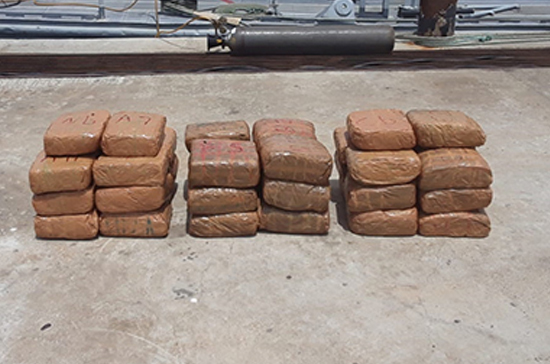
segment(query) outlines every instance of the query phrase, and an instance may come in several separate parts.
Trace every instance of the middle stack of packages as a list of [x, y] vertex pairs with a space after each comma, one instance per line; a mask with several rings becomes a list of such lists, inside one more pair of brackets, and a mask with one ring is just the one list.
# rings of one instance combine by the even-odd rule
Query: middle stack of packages
[[412, 127], [404, 113], [398, 110], [365, 110], [351, 113], [347, 119], [347, 128], [337, 128], [334, 133], [337, 165], [340, 173], [340, 182], [347, 208], [349, 228], [352, 232], [362, 235], [398, 236], [415, 235], [417, 230], [416, 188], [414, 181], [420, 173], [421, 169], [420, 159], [413, 149], [416, 144], [416, 138]]
[[121, 112], [112, 116], [108, 122], [102, 137], [101, 146], [104, 155], [99, 157], [93, 167], [94, 180], [98, 188], [95, 195], [95, 205], [101, 213], [99, 223], [100, 233], [105, 236], [128, 237], [162, 237], [168, 235], [172, 213], [171, 202], [176, 189], [175, 181], [178, 168], [178, 159], [175, 154], [177, 137], [173, 129], [166, 127], [166, 118], [161, 115], [138, 112]]
[[330, 194], [329, 178], [332, 170], [332, 158], [327, 149], [316, 138], [314, 125], [310, 121], [291, 119], [263, 119], [255, 122], [253, 132], [255, 141], [259, 152], [262, 165], [262, 204], [260, 214], [260, 228], [268, 231], [282, 233], [313, 234], [327, 234], [330, 226], [329, 208]]
[[250, 141], [250, 131], [247, 123], [243, 121], [230, 121], [188, 125], [186, 129], [186, 144], [190, 154], [188, 166], [188, 231], [191, 235], [201, 237], [230, 237], [255, 235], [258, 229], [259, 224], [257, 211], [258, 207], [258, 198], [256, 190], [260, 177], [259, 157], [254, 143]]

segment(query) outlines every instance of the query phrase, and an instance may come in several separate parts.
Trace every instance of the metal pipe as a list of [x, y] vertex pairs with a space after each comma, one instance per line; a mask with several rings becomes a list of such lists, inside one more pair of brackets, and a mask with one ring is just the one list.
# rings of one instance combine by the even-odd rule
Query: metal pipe
[[472, 13], [474, 14], [459, 15], [460, 18], [467, 19], [477, 19], [482, 18], [488, 16], [493, 16], [499, 13], [505, 12], [513, 10], [519, 9], [519, 5], [511, 5], [509, 6], [503, 6], [483, 11]]
[[209, 43], [210, 48], [219, 45], [228, 46], [231, 50], [231, 54], [240, 56], [247, 55], [355, 55], [389, 53], [394, 49], [395, 35], [393, 28], [388, 25], [374, 25], [370, 26], [350, 25], [318, 25], [316, 26], [287, 26], [283, 27], [271, 26], [257, 26], [245, 28], [239, 27], [234, 29], [228, 39], [217, 39], [210, 36]]
[[[85, 26], [80, 25], [56, 23], [51, 22], [48, 24], [40, 23], [24, 22], [0, 22], [0, 36], [4, 37], [31, 38], [112, 38], [135, 37], [143, 37], [154, 38], [156, 34], [156, 30], [154, 26], [138, 26], [124, 25], [119, 23], [110, 25], [96, 23], [92, 23]], [[214, 33], [210, 26], [207, 28], [199, 29], [195, 28], [183, 29], [174, 36], [203, 37]]]

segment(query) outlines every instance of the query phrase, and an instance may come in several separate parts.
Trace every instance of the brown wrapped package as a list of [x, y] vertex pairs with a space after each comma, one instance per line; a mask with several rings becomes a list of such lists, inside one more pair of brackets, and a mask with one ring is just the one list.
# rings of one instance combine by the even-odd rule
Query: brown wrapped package
[[419, 198], [421, 208], [426, 213], [441, 213], [467, 211], [477, 210], [487, 207], [491, 203], [492, 197], [492, 191], [489, 187], [484, 189], [454, 189], [427, 191], [421, 191]]
[[255, 122], [253, 126], [253, 137], [255, 142], [259, 144], [262, 139], [270, 137], [274, 135], [282, 135], [302, 137], [303, 138], [316, 139], [314, 125], [309, 121], [297, 119], [262, 119]]
[[356, 148], [363, 150], [394, 150], [411, 149], [416, 146], [416, 138], [412, 127], [405, 115], [402, 111], [389, 109], [375, 109], [355, 112], [348, 115], [347, 120], [347, 127], [351, 142]]
[[488, 216], [482, 210], [469, 212], [456, 212], [428, 215], [421, 215], [419, 218], [419, 234], [426, 236], [461, 237], [487, 237], [491, 229], [491, 224]]
[[346, 150], [350, 145], [349, 134], [345, 127], [335, 128], [333, 135], [334, 140], [336, 149], [335, 156], [335, 162], [337, 166], [338, 171], [342, 174], [342, 172], [347, 168], [346, 155]]
[[93, 110], [66, 114], [61, 116], [52, 123], [44, 135], [44, 150], [47, 156], [73, 156], [94, 153], [98, 151], [100, 146], [100, 141], [106, 124], [110, 117], [110, 113], [105, 110]]
[[259, 182], [260, 176], [259, 157], [254, 143], [249, 141], [220, 140], [210, 139], [198, 139], [191, 142], [191, 154], [189, 160], [189, 169], [188, 180], [190, 188], [201, 187], [225, 187], [246, 188], [255, 187]]
[[229, 237], [252, 236], [256, 234], [259, 226], [259, 219], [257, 211], [251, 212], [242, 212], [204, 216], [196, 215], [191, 215], [188, 221], [188, 233], [193, 236], [198, 237]]
[[37, 214], [43, 216], [73, 215], [89, 213], [94, 207], [94, 186], [90, 186], [89, 188], [79, 191], [50, 193], [37, 195], [33, 195], [32, 202], [34, 208]]
[[188, 189], [188, 211], [190, 214], [203, 215], [224, 214], [238, 212], [246, 212], [258, 210], [258, 197], [255, 189], [215, 188], [210, 188]]
[[40, 194], [55, 192], [63, 192], [83, 190], [89, 187], [92, 182], [92, 167], [95, 159], [91, 156], [57, 157], [47, 157], [42, 150], [38, 155], [31, 167], [29, 173], [30, 186], [33, 193]]
[[425, 151], [419, 154], [422, 164], [422, 171], [420, 175], [418, 186], [420, 190], [460, 189], [481, 188], [486, 188], [490, 186], [492, 182], [492, 173], [490, 168], [486, 161], [476, 150], [464, 148], [445, 148]]
[[486, 140], [486, 135], [478, 123], [463, 113], [458, 111], [432, 110], [413, 110], [407, 113], [407, 116], [414, 129], [419, 147], [427, 148], [458, 147], [475, 147], [483, 145]]
[[294, 182], [281, 181], [264, 178], [263, 183], [263, 190], [262, 195], [265, 202], [270, 205], [284, 210], [295, 211], [313, 211], [321, 213], [328, 211], [330, 198], [330, 186], [320, 186]]
[[411, 236], [416, 234], [418, 225], [417, 223], [418, 215], [416, 207], [411, 209], [399, 210], [375, 211], [360, 213], [349, 213], [348, 217], [349, 227], [352, 232], [359, 235], [380, 236]]
[[343, 187], [348, 210], [354, 213], [365, 212], [379, 210], [396, 210], [407, 209], [415, 206], [416, 200], [416, 187], [413, 183], [399, 185], [395, 185], [376, 187], [366, 187], [357, 183], [350, 177], [346, 176]]
[[366, 185], [389, 185], [409, 183], [419, 175], [421, 170], [421, 164], [418, 156], [413, 150], [389, 151], [377, 151], [371, 152], [351, 150], [349, 147], [346, 151], [346, 156], [349, 174], [356, 182]]
[[86, 214], [54, 216], [35, 216], [34, 221], [34, 226], [36, 237], [44, 239], [59, 239], [82, 240], [92, 239], [96, 237], [98, 233], [98, 217], [97, 212], [94, 210]]
[[142, 186], [126, 187], [100, 188], [96, 190], [95, 203], [98, 210], [103, 213], [112, 213], [110, 214], [141, 212], [153, 211], [158, 209], [170, 199], [174, 193], [175, 187], [175, 179], [173, 175], [168, 174], [164, 186]]
[[94, 164], [93, 169], [95, 184], [101, 187], [138, 186], [147, 186], [164, 185], [169, 166], [173, 158], [176, 148], [177, 136], [175, 130], [168, 127], [165, 130], [165, 137], [161, 149], [157, 155], [153, 157], [136, 157], [132, 158], [124, 157], [118, 157], [100, 156]]
[[101, 147], [105, 155], [114, 156], [125, 156], [129, 157], [156, 156], [160, 150], [164, 137], [166, 121], [166, 117], [161, 115], [139, 112], [120, 112], [113, 115], [108, 122], [103, 134], [101, 141]]
[[328, 211], [324, 213], [308, 212], [302, 212], [286, 211], [262, 204], [259, 214], [260, 216], [260, 229], [272, 232], [295, 234], [327, 234], [330, 227], [330, 216]]
[[99, 221], [99, 230], [101, 235], [113, 237], [164, 237], [168, 235], [172, 216], [172, 205], [168, 203], [158, 210], [149, 212], [117, 214], [101, 214]]
[[237, 121], [209, 122], [208, 123], [192, 124], [187, 125], [185, 135], [185, 143], [189, 152], [190, 150], [191, 141], [198, 139], [221, 139], [250, 141], [250, 132], [248, 124], [242, 120]]
[[272, 179], [292, 181], [325, 186], [329, 184], [329, 179], [332, 169], [332, 158], [325, 146], [315, 139], [308, 139], [296, 136], [276, 135], [262, 140], [259, 147], [262, 165], [262, 170], [264, 175]]

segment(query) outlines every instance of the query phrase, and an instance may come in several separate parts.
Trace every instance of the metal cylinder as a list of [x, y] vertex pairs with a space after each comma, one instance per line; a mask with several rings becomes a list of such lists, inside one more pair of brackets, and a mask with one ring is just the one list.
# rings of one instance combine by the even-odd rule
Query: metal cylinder
[[231, 54], [236, 56], [253, 55], [356, 55], [390, 53], [394, 46], [395, 36], [393, 28], [388, 25], [361, 26], [357, 25], [317, 25], [315, 26], [257, 26], [246, 28], [239, 27], [234, 29], [232, 35], [225, 43], [231, 50]]

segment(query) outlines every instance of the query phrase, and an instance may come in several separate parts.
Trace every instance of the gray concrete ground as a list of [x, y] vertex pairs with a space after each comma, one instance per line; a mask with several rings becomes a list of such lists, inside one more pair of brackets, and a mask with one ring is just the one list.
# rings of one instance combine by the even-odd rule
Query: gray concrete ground
[[[550, 195], [549, 191], [550, 69], [434, 71], [177, 75], [54, 79], [0, 79], [0, 220], [0, 363], [209, 363], [550, 363], [550, 247], [548, 238]], [[341, 204], [338, 191], [334, 191], [336, 203], [331, 204], [332, 224], [329, 236], [301, 236], [260, 234], [252, 238], [226, 239], [196, 239], [185, 234], [186, 207], [179, 187], [171, 233], [167, 239], [99, 239], [86, 242], [35, 240], [32, 225], [33, 213], [27, 175], [29, 166], [41, 148], [42, 136], [51, 120], [63, 112], [100, 107], [112, 110], [135, 109], [167, 114], [170, 125], [179, 131], [179, 157], [187, 159], [182, 137], [186, 123], [243, 118], [251, 122], [262, 117], [288, 116], [314, 120], [320, 140], [334, 151], [331, 134], [350, 111], [365, 108], [449, 108], [463, 110], [478, 120], [488, 134], [488, 144], [480, 149], [494, 170], [494, 202], [488, 210], [494, 227], [489, 239], [412, 238], [375, 238], [352, 235], [339, 224], [336, 204]], [[183, 161], [177, 181], [183, 186], [187, 170]]]

